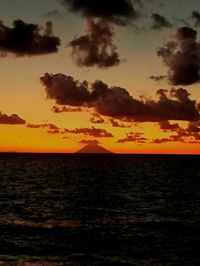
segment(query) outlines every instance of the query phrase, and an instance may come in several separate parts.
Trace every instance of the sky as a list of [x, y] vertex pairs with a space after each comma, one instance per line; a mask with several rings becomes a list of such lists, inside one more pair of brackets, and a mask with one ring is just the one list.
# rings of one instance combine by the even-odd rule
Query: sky
[[88, 144], [99, 144], [116, 153], [151, 153], [200, 154], [200, 90], [199, 86], [200, 76], [200, 10], [197, 0], [180, 0], [176, 1], [150, 0], [30, 0], [0, 0], [0, 70], [1, 74], [0, 93], [0, 152], [74, 152]]

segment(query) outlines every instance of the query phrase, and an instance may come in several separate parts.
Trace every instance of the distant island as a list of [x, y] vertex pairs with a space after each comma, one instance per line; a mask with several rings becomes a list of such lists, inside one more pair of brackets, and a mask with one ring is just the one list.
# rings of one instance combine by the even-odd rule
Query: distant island
[[112, 152], [99, 145], [95, 144], [89, 144], [87, 145], [76, 152], [76, 153], [81, 154], [112, 154]]

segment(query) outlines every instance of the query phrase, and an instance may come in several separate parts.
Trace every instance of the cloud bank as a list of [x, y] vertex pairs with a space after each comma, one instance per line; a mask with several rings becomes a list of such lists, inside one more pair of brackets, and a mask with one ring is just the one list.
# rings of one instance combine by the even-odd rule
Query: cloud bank
[[108, 116], [108, 117], [121, 119], [125, 121], [146, 122], [157, 122], [165, 120], [172, 120], [195, 121], [199, 120], [199, 108], [196, 101], [190, 99], [190, 95], [186, 89], [180, 88], [176, 89], [172, 88], [169, 92], [165, 90], [161, 89], [157, 91], [157, 100], [147, 99], [140, 99], [140, 100], [133, 98], [125, 88], [117, 87], [110, 87], [105, 83], [99, 80], [98, 80], [91, 84], [86, 81], [81, 82], [74, 79], [73, 77], [62, 74], [55, 74], [55, 75], [46, 73], [40, 80], [45, 88], [48, 99], [53, 99], [57, 105], [67, 105], [77, 107], [83, 107], [92, 108], [100, 115]]

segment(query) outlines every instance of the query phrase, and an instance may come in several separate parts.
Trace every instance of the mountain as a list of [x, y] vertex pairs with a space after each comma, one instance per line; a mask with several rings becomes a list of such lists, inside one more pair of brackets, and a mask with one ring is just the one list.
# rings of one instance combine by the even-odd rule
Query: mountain
[[87, 145], [75, 153], [88, 154], [111, 154], [112, 152], [96, 144], [89, 144]]

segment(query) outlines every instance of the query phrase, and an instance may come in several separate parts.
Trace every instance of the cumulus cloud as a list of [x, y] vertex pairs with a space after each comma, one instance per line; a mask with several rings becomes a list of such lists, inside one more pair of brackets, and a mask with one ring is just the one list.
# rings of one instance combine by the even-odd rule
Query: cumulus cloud
[[163, 16], [157, 13], [153, 13], [151, 17], [153, 21], [152, 28], [152, 29], [156, 30], [160, 30], [164, 28], [168, 28], [172, 27], [172, 24]]
[[13, 53], [17, 56], [23, 56], [27, 55], [29, 56], [46, 54], [56, 52], [58, 51], [58, 47], [60, 44], [60, 38], [53, 36], [52, 29], [52, 22], [47, 22], [42, 34], [40, 28], [37, 24], [30, 24], [26, 23], [21, 20], [17, 20], [13, 22], [13, 26], [14, 27], [10, 28], [4, 25], [3, 22], [0, 22], [0, 50], [4, 56], [6, 53]]
[[83, 66], [87, 67], [96, 66], [100, 68], [106, 68], [114, 66], [119, 65], [120, 61], [119, 54], [118, 54], [116, 45], [113, 42], [114, 33], [114, 29], [110, 22], [102, 18], [98, 19], [94, 19], [90, 18], [87, 21], [87, 27], [84, 35], [77, 37], [68, 44], [73, 49], [71, 54], [75, 62], [79, 67], [83, 67]]
[[104, 129], [101, 129], [93, 127], [91, 128], [77, 128], [73, 130], [65, 129], [64, 130], [62, 133], [80, 134], [82, 134], [87, 136], [91, 136], [99, 138], [104, 138], [104, 137], [106, 138], [113, 137], [112, 133], [109, 132]]
[[41, 81], [45, 88], [48, 100], [49, 98], [55, 100], [57, 105], [69, 105], [71, 106], [93, 108], [98, 114], [109, 117], [128, 121], [141, 122], [157, 122], [165, 120], [172, 120], [195, 121], [199, 120], [199, 110], [196, 101], [190, 99], [190, 95], [186, 89], [180, 88], [177, 89], [173, 88], [169, 92], [161, 89], [157, 91], [157, 100], [145, 99], [140, 99], [140, 100], [133, 98], [125, 88], [117, 87], [110, 87], [105, 83], [99, 80], [98, 80], [91, 84], [86, 81], [82, 82], [75, 80], [70, 76], [66, 76], [63, 74], [57, 74], [55, 75], [46, 73], [41, 79]]
[[143, 138], [143, 133], [141, 133], [135, 132], [137, 133], [130, 132], [132, 133], [127, 133], [125, 138], [121, 139], [120, 139], [116, 142], [118, 143], [133, 142], [140, 143], [144, 143], [148, 140], [144, 137]]
[[114, 24], [122, 25], [124, 26], [128, 24], [133, 20], [137, 18], [139, 14], [135, 8], [135, 4], [140, 3], [140, 0], [108, 0], [97, 0], [93, 1], [83, 0], [60, 0], [67, 9], [75, 13], [79, 13], [87, 19], [87, 27], [84, 35], [80, 36], [76, 36], [68, 45], [72, 48], [72, 56], [76, 63], [80, 67], [87, 67], [96, 66], [101, 68], [105, 68], [114, 66], [119, 65], [120, 61], [121, 61], [118, 53], [117, 48], [113, 41], [114, 33]]
[[4, 115], [1, 111], [0, 113], [0, 124], [13, 125], [22, 125], [26, 123], [27, 122], [16, 114], [9, 115], [5, 114]]
[[83, 0], [59, 0], [71, 11], [80, 13], [82, 16], [87, 17], [92, 17], [103, 18], [117, 24], [124, 25], [128, 24], [130, 21], [138, 17], [138, 13], [135, 8], [134, 4], [136, 4], [141, 1], [125, 0], [108, 0], [110, 1], [104, 0], [97, 0], [93, 1]]
[[168, 74], [168, 78], [170, 82], [174, 85], [190, 85], [199, 82], [200, 78], [200, 43], [197, 39], [197, 32], [191, 28], [187, 27], [182, 27], [177, 30], [176, 34], [173, 39], [169, 41], [162, 47], [158, 49], [158, 56], [162, 57], [164, 64], [169, 68]]

